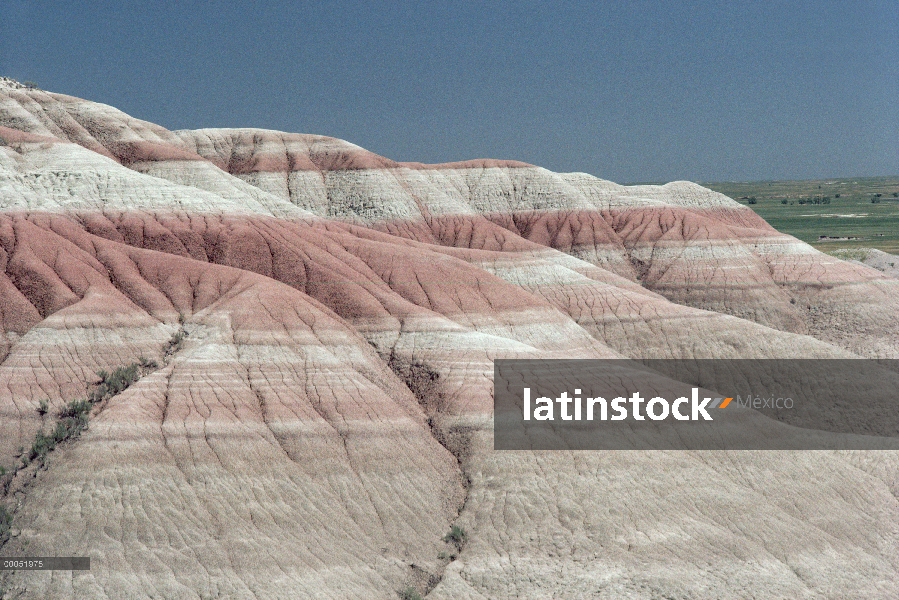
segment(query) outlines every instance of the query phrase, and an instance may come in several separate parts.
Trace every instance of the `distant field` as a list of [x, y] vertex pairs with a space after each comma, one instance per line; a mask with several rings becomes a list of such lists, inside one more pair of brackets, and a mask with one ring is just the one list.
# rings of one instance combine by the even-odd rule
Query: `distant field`
[[[899, 176], [894, 177], [852, 178], [800, 181], [736, 182], [703, 183], [704, 186], [724, 194], [753, 209], [776, 229], [794, 236], [826, 252], [844, 248], [873, 247], [886, 252], [899, 253], [899, 196]], [[750, 204], [749, 198], [756, 198], [756, 204]], [[813, 204], [817, 197], [821, 203]], [[835, 239], [826, 240], [822, 236]]]

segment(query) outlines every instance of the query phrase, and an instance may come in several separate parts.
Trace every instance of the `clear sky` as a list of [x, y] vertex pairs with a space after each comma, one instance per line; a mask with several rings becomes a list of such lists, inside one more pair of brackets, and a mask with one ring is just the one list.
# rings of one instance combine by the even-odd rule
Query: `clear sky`
[[882, 1], [544, 2], [198, 2], [121, 2], [0, 0], [0, 74], [36, 82], [43, 88], [106, 103], [168, 128], [255, 127], [337, 136], [394, 159], [440, 162], [480, 157], [518, 159], [559, 171], [582, 171], [619, 182], [689, 180], [704, 181], [899, 175], [899, 0]]

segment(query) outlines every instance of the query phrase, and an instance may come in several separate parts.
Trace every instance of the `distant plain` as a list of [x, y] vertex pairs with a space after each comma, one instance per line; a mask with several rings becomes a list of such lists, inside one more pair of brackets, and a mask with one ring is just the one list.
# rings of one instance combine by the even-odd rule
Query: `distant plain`
[[874, 248], [894, 254], [899, 253], [899, 176], [884, 177], [862, 177], [796, 181], [726, 182], [701, 183], [706, 187], [726, 195], [751, 208], [777, 230], [792, 235], [824, 252], [831, 253], [836, 250], [862, 248]]

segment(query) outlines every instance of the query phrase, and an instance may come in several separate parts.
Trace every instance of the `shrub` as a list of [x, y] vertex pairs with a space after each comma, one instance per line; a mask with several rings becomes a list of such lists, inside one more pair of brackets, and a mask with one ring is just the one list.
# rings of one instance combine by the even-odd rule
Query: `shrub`
[[453, 524], [450, 531], [443, 537], [443, 542], [453, 543], [460, 552], [467, 541], [467, 535], [463, 528]]
[[86, 400], [73, 400], [61, 409], [58, 414], [61, 419], [77, 419], [89, 414], [91, 407], [91, 403]]
[[48, 453], [54, 449], [56, 445], [56, 440], [53, 434], [47, 435], [41, 431], [36, 434], [35, 439], [29, 452], [26, 456], [28, 461], [25, 463], [37, 460], [43, 461]]
[[403, 600], [423, 600], [422, 597], [415, 589], [409, 586], [399, 592], [399, 597]]
[[781, 202], [782, 205], [784, 205], [788, 204], [788, 200], [786, 199], [782, 199]]
[[110, 373], [104, 370], [98, 371], [97, 374], [101, 379], [97, 387], [91, 394], [89, 398], [90, 402], [99, 402], [122, 392], [139, 379], [141, 375], [141, 363], [133, 363], [125, 367], [119, 367]]
[[180, 350], [183, 345], [183, 341], [186, 336], [186, 332], [182, 329], [180, 329], [173, 334], [167, 343], [164, 349], [164, 356], [167, 358]]
[[84, 427], [86, 427], [86, 419], [83, 420], [68, 419], [57, 422], [53, 436], [56, 443], [59, 443], [79, 434]]
[[113, 396], [125, 390], [132, 384], [138, 380], [140, 375], [138, 363], [133, 363], [125, 367], [119, 367], [111, 374], [107, 383]]
[[748, 204], [752, 205], [757, 204], [757, 198], [755, 197], [750, 197], [748, 200]]
[[49, 408], [49, 399], [43, 399], [39, 401], [39, 405], [37, 409], [38, 414], [42, 416], [48, 412]]

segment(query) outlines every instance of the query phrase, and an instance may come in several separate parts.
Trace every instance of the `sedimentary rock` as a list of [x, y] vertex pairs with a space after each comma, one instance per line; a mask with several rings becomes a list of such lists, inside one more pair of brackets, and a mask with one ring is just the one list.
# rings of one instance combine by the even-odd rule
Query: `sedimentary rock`
[[[492, 361], [497, 358], [645, 358], [896, 357], [899, 353], [899, 282], [865, 266], [837, 260], [777, 231], [735, 201], [690, 183], [625, 187], [584, 174], [558, 174], [524, 163], [484, 160], [438, 165], [395, 162], [334, 138], [256, 130], [169, 131], [98, 103], [0, 83], [0, 312], [3, 328], [0, 398], [0, 465], [11, 466], [50, 417], [37, 411], [43, 398], [55, 410], [96, 382], [95, 372], [149, 357], [160, 367], [94, 411], [88, 431], [54, 451], [32, 482], [16, 480], [5, 500], [14, 512], [14, 530], [2, 553], [91, 555], [91, 572], [18, 573], [3, 580], [11, 597], [392, 597], [408, 584], [436, 598], [784, 596], [889, 597], [897, 593], [897, 455], [892, 452], [497, 452], [492, 449]], [[469, 539], [454, 561], [438, 556], [453, 549], [441, 540], [452, 524], [463, 526]], [[174, 352], [173, 333], [186, 337]]]

